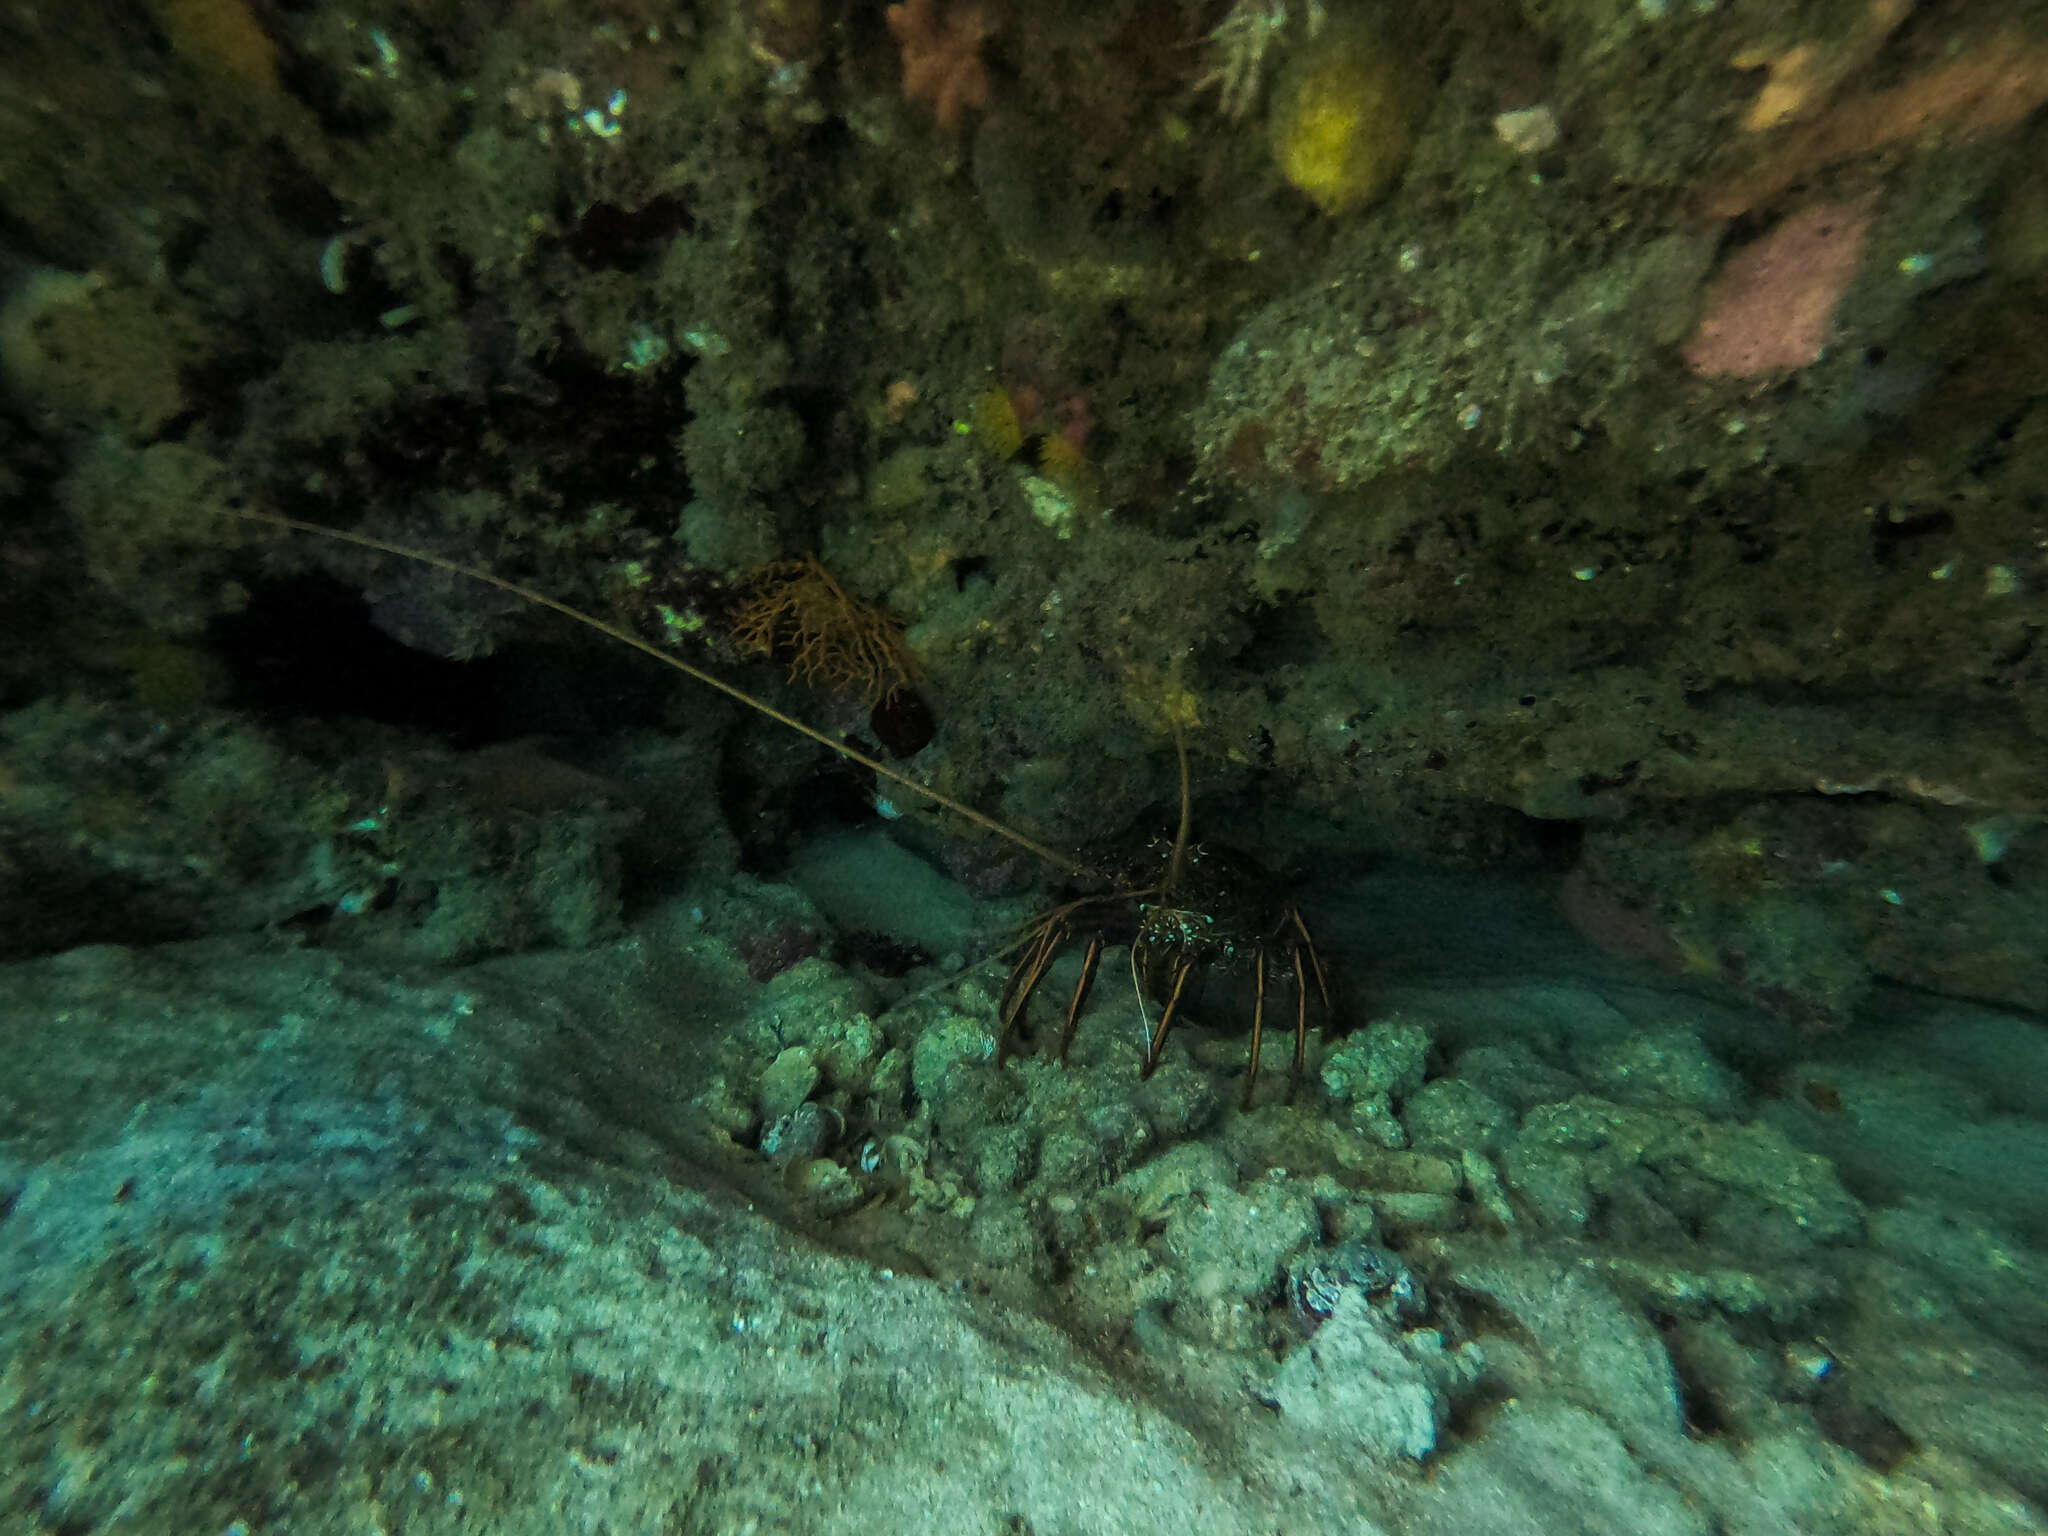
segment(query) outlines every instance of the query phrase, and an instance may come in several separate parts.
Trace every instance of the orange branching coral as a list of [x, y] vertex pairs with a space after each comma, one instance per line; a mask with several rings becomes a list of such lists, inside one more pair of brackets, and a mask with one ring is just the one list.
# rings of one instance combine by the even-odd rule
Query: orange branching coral
[[[2013, 129], [2048, 99], [2048, 49], [2011, 39], [1991, 41], [1891, 88], [1834, 102], [1809, 120], [1786, 127], [1772, 155], [1753, 171], [1710, 195], [1709, 208], [1720, 216], [1736, 216], [1767, 202], [1801, 179], [1824, 167], [1892, 144], [1919, 139], [1941, 128], [1963, 139], [1985, 137]], [[1767, 115], [1770, 123], [1782, 122], [1784, 114], [1774, 109]], [[1812, 93], [1801, 93], [1802, 104]]]
[[967, 5], [942, 16], [936, 0], [906, 0], [888, 7], [886, 20], [901, 49], [905, 99], [931, 101], [938, 125], [947, 131], [956, 128], [965, 109], [987, 106], [989, 82], [981, 56], [981, 44], [994, 30], [979, 4]]
[[1765, 71], [1765, 80], [1741, 124], [1747, 132], [1762, 133], [1804, 117], [1830, 102], [1844, 83], [1869, 70], [1882, 47], [1913, 9], [1914, 0], [1868, 0], [1859, 13], [1852, 5], [1830, 13], [1832, 35], [1827, 38], [1810, 37], [1790, 45], [1766, 44], [1743, 49], [1732, 61], [1737, 69]]
[[276, 48], [245, 0], [152, 0], [149, 7], [176, 53], [197, 68], [262, 97], [275, 97], [280, 91]]
[[787, 656], [793, 680], [824, 687], [843, 686], [860, 691], [871, 706], [892, 697], [910, 681], [916, 664], [904, 641], [902, 624], [893, 614], [862, 603], [847, 593], [814, 556], [765, 565], [751, 574], [747, 595], [733, 615], [732, 636], [741, 649], [765, 656]]

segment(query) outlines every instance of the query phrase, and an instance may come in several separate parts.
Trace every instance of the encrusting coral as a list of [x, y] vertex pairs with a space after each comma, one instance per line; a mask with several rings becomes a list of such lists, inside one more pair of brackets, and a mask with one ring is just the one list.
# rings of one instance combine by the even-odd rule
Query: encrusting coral
[[1707, 291], [1706, 313], [1682, 353], [1692, 371], [1703, 376], [1751, 377], [1808, 366], [1819, 360], [1830, 339], [1839, 299], [1855, 276], [1872, 219], [1869, 209], [1843, 204], [1816, 204], [1788, 216], [1760, 239], [1734, 254]]

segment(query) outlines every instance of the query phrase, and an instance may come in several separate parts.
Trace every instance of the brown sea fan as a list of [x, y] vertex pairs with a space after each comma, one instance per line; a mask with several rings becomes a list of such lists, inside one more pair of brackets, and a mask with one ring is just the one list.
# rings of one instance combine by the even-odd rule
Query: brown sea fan
[[863, 603], [849, 594], [814, 556], [806, 556], [757, 568], [749, 577], [746, 595], [734, 612], [731, 635], [742, 650], [787, 660], [792, 679], [822, 688], [843, 687], [859, 693], [870, 707], [888, 700], [911, 681], [916, 664], [904, 640], [902, 622], [886, 610]]

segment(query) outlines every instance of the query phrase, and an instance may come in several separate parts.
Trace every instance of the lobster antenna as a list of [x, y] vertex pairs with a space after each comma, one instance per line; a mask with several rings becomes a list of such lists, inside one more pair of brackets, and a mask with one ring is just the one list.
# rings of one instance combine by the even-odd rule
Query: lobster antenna
[[1190, 768], [1184, 727], [1177, 716], [1169, 713], [1169, 721], [1177, 755], [1180, 791], [1180, 815], [1167, 873], [1162, 888], [1162, 899], [1170, 906], [1182, 872], [1191, 835], [1192, 817]]
[[[685, 660], [668, 653], [628, 631], [544, 593], [484, 569], [400, 543], [256, 509], [226, 508], [235, 517], [362, 547], [463, 576], [560, 615], [638, 651], [877, 775], [922, 797], [1071, 874], [1094, 879], [1097, 873], [1079, 862], [944, 793], [931, 788], [787, 714], [750, 693]], [[1183, 748], [1183, 842], [1187, 831], [1185, 752]]]
[[1138, 945], [1135, 941], [1129, 947], [1129, 957], [1132, 983], [1141, 1023], [1141, 1045], [1149, 1055], [1152, 1033], [1152, 1027], [1146, 1005], [1145, 991], [1138, 964]]

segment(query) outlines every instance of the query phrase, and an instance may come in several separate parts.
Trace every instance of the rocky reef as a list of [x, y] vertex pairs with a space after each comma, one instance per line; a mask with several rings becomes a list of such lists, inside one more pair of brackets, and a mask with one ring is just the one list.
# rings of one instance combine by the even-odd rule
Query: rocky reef
[[[13, 1084], [0, 1099], [0, 1397], [22, 1429], [0, 1471], [0, 1522], [29, 1531], [318, 1529], [363, 1522], [549, 1529], [1312, 1529], [1463, 1530], [2008, 1532], [2043, 1528], [2039, 1019], [2048, 1005], [2048, 207], [2048, 12], [2039, 5], [1492, 0], [1417, 10], [1369, 0], [608, 0], [84, 1], [0, 15], [0, 989]], [[922, 1333], [952, 1353], [915, 1390], [863, 1372]], [[733, 1398], [677, 1407], [712, 1372], [778, 1405], [771, 1435]], [[1136, 1500], [1121, 1527], [1079, 1493], [1109, 1477]], [[904, 1432], [972, 1402], [979, 1430]]]

